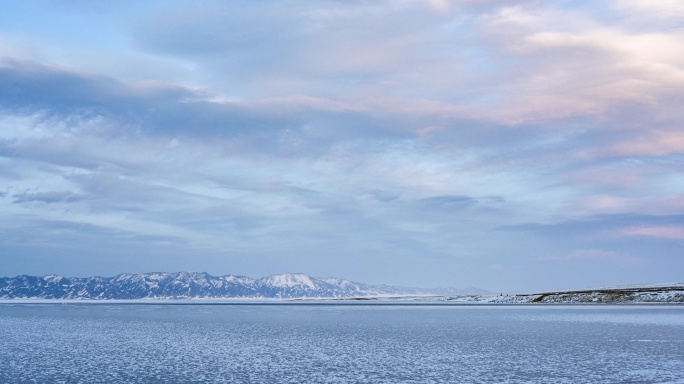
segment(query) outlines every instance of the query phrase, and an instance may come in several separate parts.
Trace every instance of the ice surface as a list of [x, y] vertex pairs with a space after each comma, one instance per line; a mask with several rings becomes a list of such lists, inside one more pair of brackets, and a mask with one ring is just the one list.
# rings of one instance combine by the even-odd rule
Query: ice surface
[[433, 383], [684, 383], [684, 306], [621, 307], [571, 306], [475, 306], [277, 305], [16, 304], [0, 304], [0, 383]]

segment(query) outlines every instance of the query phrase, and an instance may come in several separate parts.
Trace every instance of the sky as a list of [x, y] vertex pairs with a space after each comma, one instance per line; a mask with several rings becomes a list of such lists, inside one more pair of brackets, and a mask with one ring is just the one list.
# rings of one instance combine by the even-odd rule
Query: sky
[[684, 3], [677, 0], [535, 1], [472, 0], [314, 1], [14, 1], [0, 1], [0, 275], [106, 276], [155, 271], [199, 271], [260, 277], [289, 271], [372, 283], [424, 287], [471, 287], [508, 292], [684, 281]]

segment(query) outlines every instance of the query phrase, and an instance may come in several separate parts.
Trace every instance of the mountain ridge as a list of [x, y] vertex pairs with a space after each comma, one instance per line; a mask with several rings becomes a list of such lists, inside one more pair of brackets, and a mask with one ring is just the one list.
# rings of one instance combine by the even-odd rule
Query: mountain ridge
[[479, 289], [458, 290], [453, 288], [426, 289], [366, 284], [338, 278], [319, 278], [300, 273], [292, 273], [278, 274], [255, 279], [247, 276], [229, 275], [214, 276], [204, 272], [149, 272], [136, 274], [124, 273], [110, 277], [93, 276], [89, 277], [65, 277], [53, 274], [41, 276], [22, 275], [14, 277], [0, 277], [0, 299], [93, 299], [97, 300], [160, 299], [180, 299], [203, 298], [211, 299], [248, 298], [345, 298], [408, 295], [463, 294], [486, 293]]

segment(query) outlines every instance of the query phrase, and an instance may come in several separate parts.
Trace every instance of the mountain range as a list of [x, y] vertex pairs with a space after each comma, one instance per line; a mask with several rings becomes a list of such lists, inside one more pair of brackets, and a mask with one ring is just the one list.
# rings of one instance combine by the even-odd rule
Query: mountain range
[[234, 275], [214, 276], [201, 272], [177, 272], [169, 273], [122, 274], [112, 277], [64, 277], [56, 275], [4, 277], [0, 278], [0, 299], [113, 299], [118, 300], [141, 299], [179, 299], [202, 298], [212, 299], [247, 298], [347, 298], [410, 295], [459, 295], [488, 293], [480, 289], [470, 288], [462, 290], [450, 288], [424, 289], [365, 284], [337, 278], [318, 278], [299, 273], [280, 274], [257, 279]]

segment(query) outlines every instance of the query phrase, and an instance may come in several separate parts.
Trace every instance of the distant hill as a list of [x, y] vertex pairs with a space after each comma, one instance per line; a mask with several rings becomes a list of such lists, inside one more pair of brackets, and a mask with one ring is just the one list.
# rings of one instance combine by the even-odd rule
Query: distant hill
[[[538, 293], [528, 293], [489, 295], [484, 294], [431, 297], [427, 300], [439, 302], [496, 304], [542, 304], [546, 303], [555, 304], [589, 304], [593, 303], [604, 304], [668, 303], [684, 304], [684, 283], [673, 283], [671, 284], [658, 284], [638, 286], [631, 286], [560, 291], [554, 291]], [[402, 300], [425, 301], [425, 298], [406, 298]]]
[[58, 275], [5, 277], [0, 279], [0, 299], [113, 299], [120, 300], [158, 298], [173, 299], [206, 298], [210, 299], [233, 298], [342, 298], [371, 297], [399, 295], [462, 294], [480, 294], [488, 292], [474, 288], [465, 290], [447, 289], [423, 289], [364, 284], [336, 278], [317, 278], [302, 274], [281, 274], [258, 279], [242, 276], [227, 275], [223, 276], [213, 276], [206, 273], [192, 272], [123, 274], [112, 277], [91, 277], [83, 278], [63, 277]]

